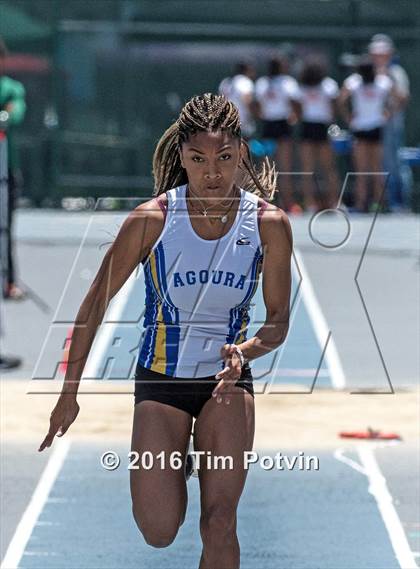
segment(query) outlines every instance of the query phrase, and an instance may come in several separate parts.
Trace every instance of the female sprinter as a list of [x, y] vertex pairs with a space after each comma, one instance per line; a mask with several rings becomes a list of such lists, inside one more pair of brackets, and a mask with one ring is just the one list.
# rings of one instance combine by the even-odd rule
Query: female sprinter
[[327, 191], [323, 193], [323, 199], [319, 200], [315, 195], [313, 178], [307, 174], [303, 176], [303, 188], [304, 206], [307, 211], [314, 212], [323, 207], [330, 208], [337, 207], [337, 203], [339, 188], [339, 183], [332, 150], [328, 140], [327, 130], [329, 125], [333, 122], [336, 100], [339, 94], [339, 89], [335, 80], [327, 76], [326, 67], [320, 58], [308, 58], [304, 63], [300, 77], [299, 88], [299, 115], [301, 120], [300, 147], [301, 164], [303, 172], [314, 172], [319, 164], [326, 186]]
[[[139, 263], [143, 263], [146, 285], [145, 329], [137, 363], [132, 448], [136, 452], [165, 453], [167, 469], [157, 460], [150, 470], [130, 470], [133, 516], [146, 542], [154, 547], [166, 547], [173, 541], [184, 519], [187, 505], [186, 477], [184, 470], [169, 467], [170, 456], [177, 450], [185, 461], [194, 417], [194, 449], [215, 456], [233, 457], [233, 469], [216, 469], [203, 462], [199, 469], [201, 500], [200, 530], [203, 546], [199, 569], [238, 568], [240, 556], [236, 527], [236, 511], [245, 483], [244, 452], [252, 449], [254, 432], [254, 402], [251, 370], [247, 362], [274, 350], [284, 341], [288, 329], [290, 286], [291, 233], [287, 217], [283, 211], [265, 201], [261, 196], [272, 197], [275, 172], [266, 166], [259, 175], [251, 163], [249, 149], [242, 139], [237, 108], [222, 95], [207, 94], [193, 98], [183, 108], [178, 119], [163, 135], [154, 153], [155, 197], [139, 206], [125, 220], [80, 308], [70, 350], [67, 372], [60, 397], [51, 415], [49, 432], [38, 450], [51, 446], [55, 435], [63, 435], [79, 413], [76, 391], [94, 337], [109, 302]], [[247, 339], [248, 312], [261, 270], [266, 320], [253, 337]], [[236, 178], [246, 172], [250, 191], [237, 187]]]
[[[369, 55], [361, 58], [357, 71], [345, 80], [340, 94], [339, 103], [342, 115], [348, 123], [355, 138], [353, 154], [354, 168], [357, 173], [355, 188], [355, 212], [365, 212], [368, 208], [375, 212], [379, 207], [382, 194], [384, 181], [383, 176], [375, 173], [382, 171], [382, 148], [383, 128], [391, 113], [390, 102], [394, 93], [391, 79], [383, 74], [377, 74]], [[366, 174], [373, 174], [373, 199], [368, 207], [368, 180]]]

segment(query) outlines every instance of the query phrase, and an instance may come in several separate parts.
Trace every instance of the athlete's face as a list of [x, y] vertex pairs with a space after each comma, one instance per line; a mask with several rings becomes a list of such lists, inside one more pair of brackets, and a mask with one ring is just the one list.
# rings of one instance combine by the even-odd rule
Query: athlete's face
[[230, 192], [238, 172], [238, 167], [242, 157], [242, 150], [240, 140], [223, 131], [215, 132], [200, 132], [190, 136], [188, 141], [182, 143], [181, 156], [181, 162], [187, 173], [189, 184], [195, 192], [205, 196], [223, 197]]
[[375, 67], [381, 69], [387, 67], [390, 61], [392, 56], [391, 52], [388, 53], [372, 54], [371, 57]]

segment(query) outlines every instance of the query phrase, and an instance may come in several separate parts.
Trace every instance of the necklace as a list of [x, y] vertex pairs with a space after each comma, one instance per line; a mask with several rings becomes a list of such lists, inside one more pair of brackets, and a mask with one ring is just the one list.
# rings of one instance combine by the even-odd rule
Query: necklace
[[234, 196], [227, 207], [226, 213], [218, 215], [210, 216], [206, 215], [211, 208], [222, 205], [219, 203], [206, 207], [201, 200], [196, 194], [192, 192], [190, 186], [188, 186], [188, 192], [192, 194], [199, 202], [203, 208], [201, 212], [195, 205], [191, 202], [192, 207], [201, 213], [203, 216], [208, 217], [210, 222], [213, 223], [213, 217], [215, 222], [218, 218], [222, 223], [226, 223], [228, 219], [228, 215], [237, 196]]

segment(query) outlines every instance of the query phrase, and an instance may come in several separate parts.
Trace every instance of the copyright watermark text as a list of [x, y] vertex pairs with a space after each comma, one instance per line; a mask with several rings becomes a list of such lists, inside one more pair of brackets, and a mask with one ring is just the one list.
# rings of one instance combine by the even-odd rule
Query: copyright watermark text
[[[264, 470], [319, 470], [319, 457], [312, 455], [306, 456], [303, 451], [293, 456], [284, 455], [279, 451], [273, 455], [260, 455], [255, 451], [245, 451], [242, 458], [236, 466], [248, 470], [251, 465], [257, 465]], [[138, 452], [133, 450], [127, 454], [127, 470], [150, 470], [154, 468], [163, 469], [169, 468], [177, 470], [183, 469], [183, 454], [179, 451], [174, 451], [170, 453], [161, 452], [154, 455], [151, 451]], [[190, 451], [189, 453], [193, 458], [195, 465], [195, 469], [218, 470], [233, 470], [235, 466], [234, 458], [229, 455], [216, 455], [208, 451]], [[109, 450], [101, 455], [100, 460], [102, 467], [107, 470], [117, 470], [121, 463], [121, 458], [115, 451]]]

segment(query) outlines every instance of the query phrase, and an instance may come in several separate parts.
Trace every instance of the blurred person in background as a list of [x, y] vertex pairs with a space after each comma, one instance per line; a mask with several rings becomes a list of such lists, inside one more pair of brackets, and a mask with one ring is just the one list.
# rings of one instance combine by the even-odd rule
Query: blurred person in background
[[371, 39], [368, 49], [377, 72], [389, 76], [394, 86], [394, 111], [387, 121], [384, 127], [383, 152], [384, 152], [383, 161], [385, 171], [389, 172], [389, 178], [387, 182], [387, 189], [388, 205], [391, 211], [398, 211], [409, 208], [409, 201], [410, 187], [409, 176], [404, 175], [404, 167], [400, 161], [398, 152], [400, 147], [404, 145], [404, 113], [410, 98], [410, 87], [408, 75], [401, 65], [394, 61], [395, 49], [392, 39], [384, 34], [376, 34]]
[[4, 74], [5, 62], [7, 54], [7, 49], [5, 44], [0, 37], [0, 129], [6, 132], [7, 138], [8, 164], [8, 251], [7, 265], [8, 282], [3, 293], [4, 298], [8, 298], [14, 300], [20, 300], [26, 297], [26, 293], [16, 284], [16, 268], [13, 238], [13, 226], [14, 210], [16, 205], [18, 181], [20, 174], [18, 164], [18, 156], [17, 149], [14, 138], [14, 131], [16, 126], [22, 123], [26, 112], [25, 93], [24, 86], [19, 82], [10, 78]]
[[[20, 358], [15, 356], [6, 356], [1, 353], [1, 347], [0, 349], [0, 372], [2, 372], [19, 367], [22, 362]], [[0, 297], [0, 336], [2, 336], [4, 332], [2, 324], [3, 324], [3, 317], [1, 311], [1, 294]]]
[[2, 356], [0, 353], [0, 372], [6, 371], [12, 369], [14, 369], [21, 366], [21, 359], [16, 357], [10, 356]]
[[349, 126], [355, 139], [353, 150], [354, 169], [357, 174], [355, 185], [355, 211], [363, 212], [367, 209], [374, 212], [379, 208], [385, 180], [383, 175], [376, 174], [371, 177], [373, 188], [373, 198], [368, 205], [368, 177], [361, 173], [372, 174], [383, 171], [382, 163], [383, 129], [391, 114], [390, 102], [393, 89], [392, 82], [387, 75], [377, 73], [369, 54], [361, 57], [356, 73], [349, 76], [344, 82], [339, 99], [339, 104], [342, 116]]
[[255, 122], [253, 116], [254, 86], [254, 82], [256, 75], [255, 67], [250, 62], [239, 62], [235, 68], [234, 75], [226, 78], [222, 80], [218, 88], [218, 92], [229, 100], [233, 102], [238, 109], [240, 117], [242, 130], [244, 139], [247, 140], [255, 133]]
[[255, 89], [255, 95], [257, 106], [257, 114], [262, 122], [262, 138], [276, 141], [275, 160], [280, 173], [279, 180], [281, 187], [280, 195], [283, 203], [280, 205], [289, 213], [300, 213], [301, 209], [294, 199], [291, 174], [293, 167], [293, 154], [292, 125], [296, 123], [297, 117], [297, 102], [299, 98], [299, 90], [297, 81], [288, 74], [288, 62], [285, 56], [277, 56], [268, 62], [268, 74], [259, 78], [256, 82]]
[[304, 209], [315, 213], [320, 207], [333, 208], [337, 206], [339, 183], [333, 152], [328, 139], [328, 127], [333, 121], [336, 111], [336, 103], [339, 93], [339, 87], [335, 80], [327, 76], [327, 69], [323, 60], [317, 56], [304, 60], [299, 83], [299, 117], [301, 121], [300, 142], [300, 158], [303, 172], [314, 172], [319, 164], [324, 178], [326, 182], [327, 190], [325, 197], [319, 203], [314, 191], [315, 189], [312, 176], [303, 175], [303, 187]]

